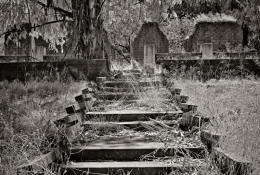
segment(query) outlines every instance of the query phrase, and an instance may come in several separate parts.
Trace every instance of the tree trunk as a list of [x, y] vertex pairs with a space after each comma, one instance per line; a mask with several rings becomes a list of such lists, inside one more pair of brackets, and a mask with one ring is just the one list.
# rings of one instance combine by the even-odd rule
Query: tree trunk
[[80, 50], [82, 58], [85, 59], [102, 59], [103, 57], [103, 40], [102, 36], [103, 30], [103, 21], [101, 17], [102, 6], [104, 5], [104, 0], [72, 0], [73, 6], [72, 4], [73, 10], [73, 24], [71, 32], [71, 49], [74, 50], [76, 46], [78, 46]]

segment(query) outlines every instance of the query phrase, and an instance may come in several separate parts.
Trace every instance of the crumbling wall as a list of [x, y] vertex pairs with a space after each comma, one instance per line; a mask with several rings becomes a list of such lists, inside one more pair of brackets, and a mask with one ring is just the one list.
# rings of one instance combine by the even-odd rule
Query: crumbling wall
[[196, 24], [195, 30], [192, 35], [189, 36], [185, 42], [185, 48], [186, 52], [200, 52], [200, 45], [204, 43], [213, 43], [213, 51], [216, 52], [229, 52], [238, 48], [242, 46], [243, 36], [243, 34], [241, 26], [235, 22], [200, 22]]
[[152, 22], [148, 22], [144, 23], [140, 31], [137, 36], [134, 40], [132, 44], [132, 57], [138, 61], [139, 63], [143, 63], [144, 61], [144, 44], [155, 44], [157, 54], [158, 53], [168, 53], [169, 51], [169, 42], [167, 38], [159, 28], [158, 23]]

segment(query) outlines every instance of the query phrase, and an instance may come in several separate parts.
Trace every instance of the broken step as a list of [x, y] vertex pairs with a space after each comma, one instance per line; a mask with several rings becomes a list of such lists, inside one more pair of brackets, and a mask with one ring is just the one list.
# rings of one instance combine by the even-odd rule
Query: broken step
[[180, 103], [179, 106], [181, 109], [182, 110], [185, 112], [193, 111], [193, 112], [197, 111], [197, 105], [190, 104], [184, 103]]
[[47, 173], [48, 169], [48, 166], [52, 163], [57, 159], [55, 152], [51, 152], [44, 154], [37, 157], [34, 160], [28, 161], [29, 162], [18, 167], [17, 168], [17, 173], [20, 174], [37, 174], [41, 172], [41, 173], [46, 171]]
[[213, 148], [213, 157], [217, 166], [221, 172], [221, 173], [229, 175], [243, 175], [252, 174], [253, 170], [253, 163], [250, 161], [238, 155], [234, 154], [222, 149], [223, 148], [215, 147], [217, 148]]
[[218, 143], [221, 138], [225, 136], [223, 133], [219, 133], [215, 131], [206, 130], [202, 130], [200, 134], [201, 141], [206, 145], [208, 150], [209, 150], [210, 154], [212, 151], [213, 147], [218, 146], [219, 146]]
[[166, 161], [151, 161], [147, 162], [141, 161], [135, 161], [127, 162], [129, 161], [119, 162], [72, 162], [66, 165], [63, 165], [62, 169], [61, 174], [66, 175], [81, 175], [85, 174], [92, 175], [103, 174], [112, 175], [117, 174], [121, 172], [122, 174], [145, 175], [151, 175], [168, 174], [173, 171], [180, 172], [185, 172], [192, 173], [194, 170], [194, 168], [203, 167], [205, 167], [205, 164], [200, 166], [199, 166], [195, 163], [193, 164], [183, 165], [183, 163], [175, 163], [170, 160]]
[[98, 140], [91, 143], [86, 146], [75, 146], [70, 148], [70, 160], [77, 162], [94, 161], [94, 160], [105, 161], [109, 160], [118, 161], [138, 161], [147, 156], [145, 155], [149, 155], [149, 157], [157, 158], [168, 157], [182, 157], [187, 156], [193, 158], [200, 159], [205, 157], [205, 147], [196, 146], [192, 147], [188, 146], [183, 146], [177, 145], [173, 143], [168, 142], [153, 142], [144, 136], [136, 137], [122, 136], [124, 137], [119, 137], [115, 138], [111, 137], [106, 137]]
[[168, 120], [175, 119], [179, 118], [183, 113], [182, 111], [150, 111], [130, 110], [124, 110], [120, 111], [116, 110], [112, 111], [113, 110], [109, 111], [93, 112], [88, 112], [85, 114], [85, 118], [88, 119], [96, 118], [105, 119], [105, 121], [120, 121], [118, 122], [127, 121], [148, 121], [150, 117], [154, 119], [158, 117], [162, 117]]
[[97, 98], [99, 99], [108, 100], [136, 100], [138, 99], [138, 95], [130, 93], [99, 93], [101, 94], [97, 94]]

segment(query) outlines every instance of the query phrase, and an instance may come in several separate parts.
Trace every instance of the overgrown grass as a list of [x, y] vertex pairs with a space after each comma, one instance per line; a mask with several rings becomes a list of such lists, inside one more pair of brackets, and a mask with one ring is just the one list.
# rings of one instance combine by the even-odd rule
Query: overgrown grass
[[[212, 80], [205, 83], [202, 83], [198, 81], [189, 80], [181, 81], [182, 80], [175, 81], [175, 85], [183, 89], [182, 94], [188, 95], [191, 103], [198, 105], [198, 111], [204, 116], [208, 116], [211, 120], [211, 124], [208, 129], [216, 131], [225, 135], [221, 140], [220, 145], [223, 149], [249, 160], [257, 164], [256, 167], [259, 167], [260, 141], [259, 137], [260, 129], [260, 90], [260, 82], [258, 81], [234, 79], [236, 80], [219, 80], [221, 81]], [[259, 173], [259, 169], [255, 170]]]
[[[45, 82], [41, 82], [31, 81], [26, 83], [22, 83], [17, 81], [11, 82], [0, 82], [0, 113], [0, 138], [1, 142], [0, 153], [1, 155], [0, 174], [16, 174], [16, 167], [31, 160], [36, 156], [54, 149], [47, 137], [55, 135], [56, 131], [54, 125], [50, 123], [52, 119], [65, 116], [65, 107], [75, 102], [74, 97], [86, 86], [86, 82], [79, 82], [71, 84], [64, 84], [59, 81]], [[233, 80], [227, 79], [218, 81], [214, 80], [203, 83], [194, 79], [190, 75], [183, 72], [175, 70], [175, 74], [170, 74], [170, 77], [177, 87], [183, 89], [182, 94], [186, 95], [190, 97], [189, 102], [198, 105], [198, 109], [200, 114], [211, 117], [211, 124], [209, 129], [224, 133], [226, 136], [221, 141], [221, 146], [227, 150], [253, 161], [254, 163], [259, 164], [260, 144], [259, 136], [260, 130], [259, 126], [260, 124], [260, 83], [254, 80], [238, 79]], [[92, 119], [102, 124], [94, 126], [89, 133], [91, 137], [90, 142], [99, 136], [108, 135], [136, 135], [144, 134], [156, 141], [165, 141], [174, 140], [179, 137], [185, 143], [180, 131], [174, 131], [170, 132], [163, 130], [160, 132], [156, 131], [151, 132], [154, 128], [152, 127], [147, 133], [140, 133], [124, 130], [120, 127], [113, 125], [104, 125], [104, 119]], [[164, 104], [165, 96], [157, 88], [151, 84], [153, 88], [145, 91], [139, 86], [134, 83], [137, 79], [133, 76], [128, 79], [128, 81], [133, 81], [133, 87], [136, 93], [139, 94], [139, 106], [146, 105], [150, 108], [160, 109], [164, 108]], [[208, 165], [205, 169], [197, 169], [202, 174], [218, 174], [212, 165]], [[208, 156], [205, 163], [211, 163]]]
[[[25, 164], [32, 160], [37, 156], [50, 151], [58, 151], [58, 139], [57, 129], [53, 123], [56, 119], [66, 116], [65, 107], [74, 103], [74, 97], [85, 87], [87, 82], [83, 81], [79, 82], [67, 83], [66, 84], [58, 80], [52, 81], [39, 81], [33, 80], [28, 82], [22, 82], [16, 81], [10, 82], [6, 81], [0, 82], [0, 143], [0, 174], [16, 174], [16, 170], [18, 166]], [[48, 167], [42, 167], [46, 170], [47, 174], [52, 174], [48, 169]]]

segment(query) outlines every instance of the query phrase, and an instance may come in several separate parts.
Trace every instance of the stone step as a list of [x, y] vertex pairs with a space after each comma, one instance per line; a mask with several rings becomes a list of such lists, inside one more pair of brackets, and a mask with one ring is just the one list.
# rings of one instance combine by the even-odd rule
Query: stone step
[[150, 117], [154, 119], [158, 117], [162, 117], [166, 119], [164, 120], [173, 120], [178, 118], [184, 113], [181, 111], [151, 111], [131, 110], [124, 110], [120, 111], [116, 110], [114, 111], [110, 110], [112, 111], [94, 112], [88, 112], [85, 114], [85, 118], [87, 119], [98, 118], [105, 118], [106, 121], [120, 121], [118, 122], [127, 121], [148, 121]]
[[[122, 162], [72, 162], [66, 165], [63, 165], [62, 169], [61, 174], [66, 175], [81, 175], [86, 174], [90, 175], [105, 174], [112, 175], [117, 174], [121, 172], [121, 174], [142, 175], [151, 175], [168, 174], [172, 172], [172, 171], [181, 172], [187, 172], [191, 174], [194, 170], [195, 167], [199, 167], [196, 163], [192, 163], [183, 165], [183, 163], [176, 163], [170, 160], [166, 160], [162, 161], [136, 161], [126, 162], [128, 161]], [[201, 164], [200, 167], [205, 167], [205, 162], [202, 166]], [[199, 160], [193, 160], [196, 161], [201, 161]]]
[[179, 125], [179, 123], [175, 120], [170, 120], [166, 121], [141, 121], [123, 122], [107, 122], [101, 121], [103, 122], [95, 121], [85, 121], [83, 124], [83, 125], [86, 129], [91, 128], [102, 128], [109, 127], [122, 127], [127, 129], [131, 129], [137, 131], [146, 131], [147, 129], [146, 125], [147, 126], [149, 126], [153, 125], [155, 130], [158, 128], [158, 130], [163, 128], [164, 129], [173, 129], [170, 127]]
[[[96, 100], [94, 106], [97, 106], [101, 104], [102, 105], [117, 104], [125, 105], [132, 104], [137, 104], [141, 101], [139, 100]], [[165, 99], [161, 102], [168, 103], [172, 103], [172, 100], [170, 99]], [[162, 100], [161, 98], [160, 100]]]
[[98, 93], [100, 94], [96, 94], [97, 99], [108, 100], [136, 100], [138, 99], [138, 95], [131, 93]]
[[103, 82], [103, 87], [110, 87], [125, 88], [133, 88], [133, 87], [138, 85], [138, 82], [134, 81], [107, 81]]
[[137, 137], [137, 136], [133, 137], [125, 136], [123, 137], [116, 137], [118, 138], [109, 137], [103, 138], [98, 140], [91, 143], [86, 146], [75, 146], [70, 148], [70, 160], [77, 162], [92, 161], [98, 160], [101, 161], [112, 161], [110, 160], [117, 161], [139, 161], [147, 155], [152, 153], [151, 157], [161, 157], [170, 156], [175, 157], [173, 156], [183, 157], [188, 155], [193, 158], [205, 158], [205, 150], [203, 147], [195, 146], [193, 147], [176, 145], [176, 143], [158, 142], [153, 142], [144, 136]]
[[102, 92], [144, 92], [148, 90], [159, 90], [164, 92], [167, 92], [166, 88], [162, 86], [159, 86], [159, 89], [158, 88], [158, 87], [125, 87], [127, 88], [123, 87], [104, 87], [99, 90]]
[[132, 87], [104, 87], [99, 90], [102, 92], [135, 92], [138, 90]]
[[142, 81], [114, 81], [106, 81], [102, 84], [104, 88], [105, 87], [111, 87], [126, 88], [130, 88], [147, 87], [160, 86], [161, 82], [157, 80], [153, 81], [152, 80], [148, 81], [144, 81], [140, 80]]

